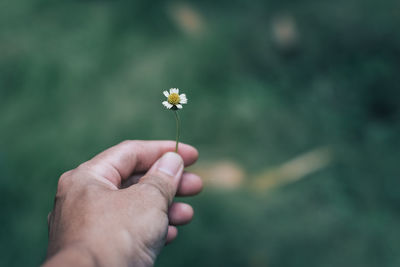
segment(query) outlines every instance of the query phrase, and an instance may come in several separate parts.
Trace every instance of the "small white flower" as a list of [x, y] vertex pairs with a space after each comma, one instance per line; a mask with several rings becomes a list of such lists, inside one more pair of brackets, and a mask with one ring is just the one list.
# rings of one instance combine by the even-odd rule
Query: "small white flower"
[[163, 94], [167, 97], [167, 101], [163, 101], [162, 104], [168, 109], [181, 109], [183, 108], [182, 104], [187, 104], [188, 101], [186, 95], [184, 94], [180, 94], [179, 96], [179, 89], [177, 88], [172, 88], [168, 91], [164, 91]]

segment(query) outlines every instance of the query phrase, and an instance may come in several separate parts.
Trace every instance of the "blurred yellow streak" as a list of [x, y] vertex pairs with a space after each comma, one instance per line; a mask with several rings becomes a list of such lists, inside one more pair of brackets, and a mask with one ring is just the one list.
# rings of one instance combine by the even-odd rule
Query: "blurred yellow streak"
[[332, 155], [331, 150], [327, 147], [321, 147], [301, 155], [275, 168], [266, 170], [260, 174], [255, 176], [249, 187], [255, 191], [265, 191], [285, 184], [294, 182], [299, 180], [314, 172], [324, 168], [329, 165], [332, 161]]
[[206, 187], [231, 190], [237, 189], [241, 187], [246, 187], [255, 192], [265, 192], [273, 188], [297, 181], [312, 173], [322, 169], [329, 165], [332, 161], [332, 155], [331, 150], [327, 147], [321, 147], [300, 155], [274, 168], [269, 168], [252, 177], [248, 174], [244, 168], [234, 161], [224, 160], [211, 163], [201, 163], [195, 167], [191, 167], [190, 171], [195, 173], [201, 176]]

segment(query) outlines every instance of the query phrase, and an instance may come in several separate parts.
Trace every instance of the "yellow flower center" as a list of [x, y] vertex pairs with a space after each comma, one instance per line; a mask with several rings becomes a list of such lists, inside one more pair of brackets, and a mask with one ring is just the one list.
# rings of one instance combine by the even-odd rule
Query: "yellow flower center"
[[180, 98], [178, 94], [177, 93], [173, 93], [169, 95], [167, 100], [170, 104], [175, 105], [179, 104], [180, 102]]

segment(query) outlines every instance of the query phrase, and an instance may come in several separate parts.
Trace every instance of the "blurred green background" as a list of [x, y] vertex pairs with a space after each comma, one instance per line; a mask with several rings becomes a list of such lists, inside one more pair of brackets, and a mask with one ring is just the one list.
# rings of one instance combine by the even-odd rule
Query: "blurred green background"
[[[201, 154], [196, 170], [203, 174], [206, 186], [202, 194], [188, 201], [194, 206], [196, 213], [193, 223], [180, 229], [179, 238], [162, 252], [155, 266], [364, 266], [400, 266], [400, 85], [400, 2], [396, 0], [317, 0], [189, 1], [185, 2], [151, 1], [94, 1], [1, 0], [0, 5], [0, 163], [1, 225], [0, 266], [36, 266], [44, 260], [47, 243], [47, 213], [51, 210], [58, 176], [108, 147], [126, 139], [174, 139], [175, 127], [173, 115], [162, 107], [162, 91], [176, 86], [188, 94], [189, 102], [182, 112], [182, 141], [196, 146]], [[322, 147], [325, 154], [311, 152]]]

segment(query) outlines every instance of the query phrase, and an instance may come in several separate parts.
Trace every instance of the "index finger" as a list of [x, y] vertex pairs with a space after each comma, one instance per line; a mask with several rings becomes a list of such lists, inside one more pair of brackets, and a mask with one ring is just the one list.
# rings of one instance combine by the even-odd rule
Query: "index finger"
[[[127, 179], [134, 172], [146, 172], [154, 163], [158, 159], [164, 154], [175, 150], [175, 141], [151, 141], [129, 140], [118, 144], [102, 152], [90, 160], [81, 165], [82, 166], [87, 168], [99, 175], [111, 181], [114, 185], [119, 186], [122, 180]], [[178, 149], [178, 153], [183, 159], [185, 166], [188, 166], [194, 163], [198, 157], [198, 151], [193, 147], [186, 144], [180, 143]]]

